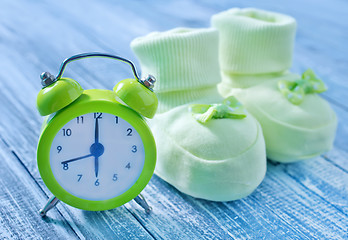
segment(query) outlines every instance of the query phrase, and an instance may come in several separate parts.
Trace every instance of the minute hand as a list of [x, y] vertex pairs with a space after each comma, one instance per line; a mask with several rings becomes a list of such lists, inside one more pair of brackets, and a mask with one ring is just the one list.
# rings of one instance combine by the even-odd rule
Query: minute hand
[[98, 118], [97, 116], [95, 123], [95, 143], [99, 143], [99, 129], [98, 122]]
[[[95, 126], [95, 142], [96, 143], [92, 144], [96, 146], [96, 150], [101, 150], [100, 146], [102, 146], [99, 142], [99, 132], [98, 117], [96, 117]], [[94, 154], [93, 154], [95, 158], [94, 162], [95, 168], [95, 174], [96, 178], [98, 177], [99, 167], [99, 156], [100, 152], [94, 152]]]
[[71, 162], [79, 160], [93, 156], [93, 154], [89, 154], [87, 155], [71, 159], [61, 162], [61, 164], [65, 164]]

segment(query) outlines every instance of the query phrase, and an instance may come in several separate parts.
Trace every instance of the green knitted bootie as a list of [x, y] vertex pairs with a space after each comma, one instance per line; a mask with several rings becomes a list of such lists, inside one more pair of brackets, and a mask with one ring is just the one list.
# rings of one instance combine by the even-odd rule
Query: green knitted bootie
[[257, 121], [245, 111], [239, 102], [233, 97], [224, 99], [218, 94], [217, 85], [221, 80], [218, 63], [218, 32], [213, 29], [187, 29], [179, 28], [164, 32], [156, 32], [136, 39], [130, 44], [139, 60], [143, 75], [151, 74], [155, 76], [157, 80], [155, 90], [159, 100], [159, 111], [149, 123], [156, 141], [158, 157], [155, 173], [160, 177], [181, 191], [195, 197], [216, 201], [228, 201], [242, 198], [250, 194], [261, 182], [265, 175], [266, 167], [265, 147], [261, 129]]
[[218, 87], [220, 93], [224, 96], [234, 95], [261, 124], [265, 139], [267, 156], [270, 159], [281, 162], [291, 162], [313, 157], [329, 150], [332, 146], [335, 134], [337, 122], [335, 114], [327, 102], [317, 94], [326, 90], [324, 83], [316, 77], [312, 70], [308, 70], [300, 76], [286, 71], [291, 66], [293, 46], [296, 27], [296, 21], [291, 17], [276, 13], [253, 9], [242, 9], [234, 8], [212, 16], [212, 26], [220, 31], [220, 45], [219, 49], [222, 80]]

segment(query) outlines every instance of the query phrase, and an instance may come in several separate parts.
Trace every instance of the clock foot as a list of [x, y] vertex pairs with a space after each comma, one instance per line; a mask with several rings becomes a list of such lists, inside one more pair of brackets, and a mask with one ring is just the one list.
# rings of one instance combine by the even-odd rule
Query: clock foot
[[59, 201], [59, 199], [54, 196], [50, 197], [45, 206], [41, 209], [39, 211], [40, 216], [42, 217], [46, 216], [46, 213], [50, 210], [56, 206]]
[[140, 193], [135, 199], [134, 197], [135, 202], [143, 208], [148, 215], [152, 210], [152, 207], [148, 205], [148, 204], [145, 199]]

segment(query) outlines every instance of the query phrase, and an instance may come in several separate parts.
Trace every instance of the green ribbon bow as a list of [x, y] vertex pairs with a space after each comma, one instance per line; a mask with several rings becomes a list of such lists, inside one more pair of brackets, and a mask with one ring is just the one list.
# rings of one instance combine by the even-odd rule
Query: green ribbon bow
[[231, 96], [230, 96], [223, 101], [223, 103], [217, 104], [193, 104], [189, 106], [189, 110], [197, 121], [204, 124], [205, 123], [212, 119], [230, 118], [235, 119], [241, 119], [246, 117], [243, 106], [241, 104], [235, 97]]
[[302, 78], [294, 81], [280, 80], [278, 83], [278, 87], [281, 93], [292, 103], [296, 105], [298, 105], [302, 103], [306, 94], [315, 93], [320, 93], [326, 91], [327, 89], [323, 81], [317, 78], [314, 72], [310, 69], [308, 69], [302, 74]]

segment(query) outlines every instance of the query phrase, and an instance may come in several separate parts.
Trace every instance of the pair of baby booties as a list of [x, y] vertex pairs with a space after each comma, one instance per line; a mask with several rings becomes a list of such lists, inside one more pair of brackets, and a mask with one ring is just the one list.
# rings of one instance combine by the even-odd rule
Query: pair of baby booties
[[328, 103], [316, 94], [325, 91], [325, 86], [310, 69], [301, 76], [287, 71], [291, 65], [296, 22], [292, 17], [277, 13], [254, 9], [242, 9], [234, 8], [215, 15], [211, 18], [212, 28], [202, 29], [177, 28], [166, 32], [155, 32], [132, 41], [131, 46], [140, 63], [143, 75], [152, 74], [157, 78], [155, 90], [159, 100], [159, 107], [156, 116], [148, 122], [156, 140], [158, 157], [155, 173], [179, 190], [194, 197], [215, 201], [229, 201], [242, 198], [252, 193], [262, 181], [266, 172], [266, 156], [273, 161], [284, 162], [291, 162], [313, 157], [327, 151], [332, 147], [337, 123], [336, 116]]

